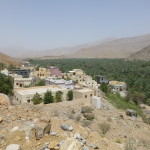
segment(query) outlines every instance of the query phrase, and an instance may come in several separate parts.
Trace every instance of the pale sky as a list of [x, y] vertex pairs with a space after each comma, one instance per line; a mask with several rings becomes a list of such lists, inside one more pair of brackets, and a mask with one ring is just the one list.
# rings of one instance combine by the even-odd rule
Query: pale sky
[[0, 0], [0, 48], [8, 48], [17, 47], [21, 49], [33, 49], [35, 50], [77, 45], [87, 43], [94, 42], [105, 38], [112, 37], [127, 37], [140, 35], [150, 33], [150, 0]]

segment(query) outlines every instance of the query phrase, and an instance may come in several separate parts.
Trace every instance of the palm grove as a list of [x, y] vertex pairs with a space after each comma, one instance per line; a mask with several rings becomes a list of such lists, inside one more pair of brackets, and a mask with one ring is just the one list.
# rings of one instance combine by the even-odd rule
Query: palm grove
[[132, 101], [137, 104], [142, 103], [144, 103], [150, 105], [150, 77], [149, 79], [150, 73], [150, 61], [128, 61], [121, 59], [60, 59], [40, 60], [34, 60], [30, 59], [29, 61], [33, 64], [46, 67], [53, 66], [53, 65], [57, 66], [64, 72], [66, 72], [75, 68], [79, 68], [83, 69], [88, 75], [90, 75], [94, 80], [96, 75], [104, 75], [111, 80], [114, 80], [123, 81], [127, 83], [128, 91], [128, 101]]

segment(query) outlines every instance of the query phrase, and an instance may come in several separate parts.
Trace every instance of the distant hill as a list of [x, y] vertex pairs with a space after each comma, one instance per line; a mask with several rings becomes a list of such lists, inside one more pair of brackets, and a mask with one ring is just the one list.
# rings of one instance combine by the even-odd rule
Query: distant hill
[[150, 45], [150, 34], [145, 35], [135, 37], [123, 38], [113, 40], [106, 42], [101, 43], [90, 47], [84, 48], [83, 48], [77, 52], [72, 55], [70, 55], [70, 57], [81, 58], [124, 58], [128, 57], [133, 54], [137, 52], [147, 46]]
[[129, 57], [126, 59], [131, 60], [139, 60], [150, 61], [150, 45], [137, 52], [133, 54]]
[[11, 65], [9, 64], [16, 66], [20, 66], [20, 61], [19, 60], [9, 56], [1, 52], [0, 53], [0, 63], [3, 63], [7, 65]]
[[[42, 59], [61, 58], [126, 58], [139, 51], [150, 44], [150, 34], [146, 34], [141, 36], [122, 38], [109, 38], [95, 42], [91, 43], [74, 46], [68, 47], [55, 48], [51, 49], [39, 50], [33, 50], [17, 48], [6, 48], [4, 49], [0, 48], [1, 51], [5, 53], [14, 57], [29, 58], [37, 58], [35, 57]], [[15, 52], [15, 53], [12, 52], [16, 51]]]

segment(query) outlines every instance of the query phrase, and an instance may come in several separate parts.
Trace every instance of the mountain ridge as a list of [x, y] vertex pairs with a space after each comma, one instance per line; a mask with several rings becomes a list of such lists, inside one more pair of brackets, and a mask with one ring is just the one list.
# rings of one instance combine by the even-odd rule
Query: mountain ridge
[[147, 46], [141, 50], [133, 54], [129, 57], [128, 56], [127, 60], [140, 60], [149, 61], [150, 59], [150, 45], [148, 46]]
[[7, 55], [1, 52], [0, 53], [0, 63], [2, 63], [6, 65], [9, 65], [20, 66], [20, 60], [17, 59]]

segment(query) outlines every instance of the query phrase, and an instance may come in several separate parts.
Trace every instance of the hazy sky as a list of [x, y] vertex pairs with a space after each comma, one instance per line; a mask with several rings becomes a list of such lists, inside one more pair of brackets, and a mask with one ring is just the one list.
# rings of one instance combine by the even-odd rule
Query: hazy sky
[[0, 0], [0, 48], [11, 47], [18, 47], [30, 49], [43, 49], [75, 45], [92, 42], [103, 39], [109, 37], [124, 37], [133, 36], [150, 33], [150, 0]]

